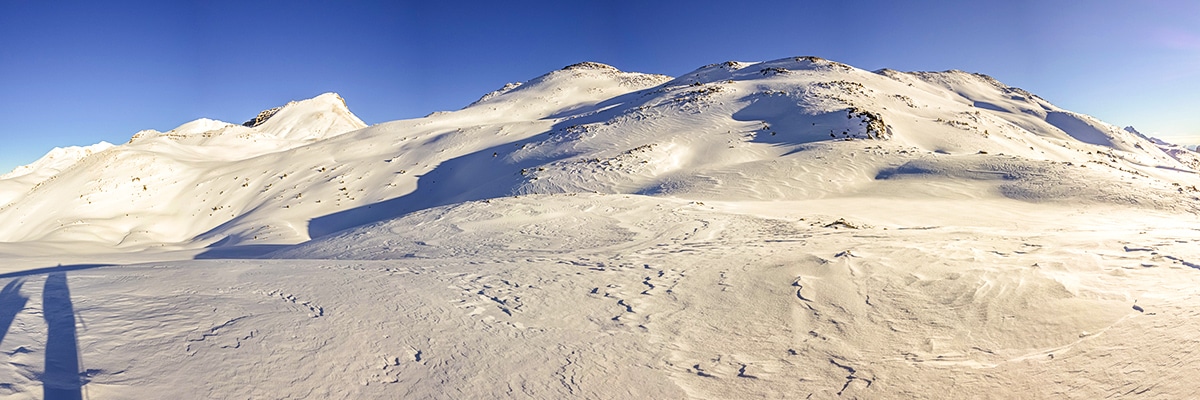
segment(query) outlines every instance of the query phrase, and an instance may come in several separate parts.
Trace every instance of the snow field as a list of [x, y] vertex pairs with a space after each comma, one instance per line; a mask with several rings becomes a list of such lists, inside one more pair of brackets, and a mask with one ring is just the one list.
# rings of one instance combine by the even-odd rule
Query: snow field
[[144, 131], [122, 146], [59, 150], [0, 181], [0, 387], [0, 396], [22, 399], [57, 394], [104, 398], [1010, 398], [1189, 397], [1196, 375], [1200, 182], [1193, 153], [1055, 106], [1044, 99], [976, 73], [867, 71], [812, 56], [755, 63], [717, 63], [677, 78], [624, 72], [600, 63], [580, 63], [489, 94], [462, 110], [366, 127], [335, 93], [288, 104], [247, 126], [201, 119], [167, 132]]

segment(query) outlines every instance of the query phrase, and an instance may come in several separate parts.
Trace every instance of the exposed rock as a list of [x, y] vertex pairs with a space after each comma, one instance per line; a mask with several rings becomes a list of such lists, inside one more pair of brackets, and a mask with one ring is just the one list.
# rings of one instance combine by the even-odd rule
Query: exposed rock
[[256, 127], [266, 122], [270, 118], [283, 108], [283, 106], [281, 106], [262, 111], [254, 118], [243, 123], [242, 125], [248, 127]]
[[602, 70], [619, 71], [618, 69], [612, 66], [606, 64], [595, 62], [582, 62], [570, 65], [563, 68], [563, 70], [589, 69], [598, 70]]

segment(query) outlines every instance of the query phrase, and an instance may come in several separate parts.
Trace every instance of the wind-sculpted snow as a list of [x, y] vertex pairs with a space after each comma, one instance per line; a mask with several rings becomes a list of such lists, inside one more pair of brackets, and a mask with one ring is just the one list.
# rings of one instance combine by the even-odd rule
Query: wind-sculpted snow
[[[114, 398], [562, 398], [910, 398], [975, 397], [1095, 398], [1146, 395], [1176, 398], [1191, 394], [1195, 361], [1200, 243], [1195, 216], [1106, 205], [1036, 204], [1004, 199], [852, 198], [772, 202], [701, 202], [622, 194], [562, 194], [507, 197], [440, 207], [337, 234], [274, 255], [291, 259], [152, 262], [125, 266], [66, 265], [2, 274], [0, 322], [12, 321], [0, 344], [0, 392], [13, 397], [34, 397], [50, 378], [41, 373], [53, 359], [76, 362], [79, 379], [55, 378], [60, 390]], [[56, 322], [73, 313], [83, 322], [74, 330], [77, 354], [51, 353], [50, 347], [68, 346], [61, 323], [43, 324], [43, 312]]]

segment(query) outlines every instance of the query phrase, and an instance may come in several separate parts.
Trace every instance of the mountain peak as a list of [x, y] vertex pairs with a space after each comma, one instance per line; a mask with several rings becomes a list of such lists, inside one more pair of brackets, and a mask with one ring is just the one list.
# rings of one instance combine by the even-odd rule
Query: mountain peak
[[510, 83], [498, 90], [486, 94], [476, 101], [468, 105], [465, 109], [486, 110], [490, 112], [501, 111], [505, 118], [538, 114], [544, 116], [557, 114], [561, 111], [572, 109], [634, 91], [650, 88], [669, 81], [671, 77], [661, 75], [622, 71], [610, 65], [591, 61], [577, 63], [547, 73], [523, 83]]
[[107, 150], [115, 146], [103, 141], [96, 144], [85, 146], [56, 147], [42, 157], [30, 164], [17, 167], [9, 173], [0, 176], [0, 179], [12, 179], [28, 175], [38, 171], [45, 171], [50, 170], [56, 173], [57, 171], [64, 170], [83, 158], [95, 153]]
[[283, 106], [263, 111], [255, 118], [254, 128], [261, 132], [280, 138], [304, 140], [313, 140], [327, 138], [368, 126], [349, 110], [344, 99], [336, 93], [328, 92], [309, 99], [290, 102]]
[[[280, 111], [286, 107], [297, 103], [299, 101], [291, 101], [284, 105], [272, 108], [261, 111], [253, 118], [241, 124], [247, 127], [257, 127], [261, 125]], [[300, 101], [323, 103], [333, 105], [335, 109], [339, 108], [349, 112], [344, 99], [339, 94], [332, 92], [328, 92], [306, 100]]]

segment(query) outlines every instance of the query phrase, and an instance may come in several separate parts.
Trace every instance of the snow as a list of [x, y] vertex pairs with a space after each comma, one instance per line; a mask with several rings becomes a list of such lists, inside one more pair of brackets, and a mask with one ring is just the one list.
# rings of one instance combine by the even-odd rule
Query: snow
[[986, 76], [958, 71], [932, 72], [867, 71], [813, 56], [708, 65], [678, 78], [627, 72], [600, 63], [581, 63], [490, 93], [463, 109], [366, 127], [335, 93], [287, 104], [255, 127], [201, 119], [167, 132], [140, 131], [130, 143], [78, 156], [61, 154], [23, 170], [43, 183], [18, 187], [20, 176], [0, 178], [0, 193], [14, 193], [0, 208], [0, 281], [0, 395], [36, 399], [41, 388], [104, 398], [479, 398], [483, 397], [696, 398], [887, 398], [1188, 396], [1192, 390], [1200, 252], [1200, 176], [1178, 147], [1068, 110]]
[[[364, 123], [350, 112], [337, 94], [325, 94], [312, 99], [289, 103], [264, 123], [254, 128], [208, 119], [198, 119], [167, 132], [141, 131], [127, 144], [71, 160], [76, 167], [69, 170], [39, 168], [55, 185], [26, 185], [7, 192], [13, 199], [0, 208], [0, 218], [11, 222], [0, 228], [0, 242], [52, 242], [64, 245], [89, 247], [96, 253], [156, 247], [187, 246], [197, 237], [272, 199], [262, 195], [283, 184], [281, 176], [266, 175], [275, 159], [270, 156], [365, 127]], [[301, 237], [282, 221], [271, 227], [257, 225], [242, 232], [253, 237], [256, 231], [287, 241]]]
[[101, 142], [90, 146], [74, 146], [63, 148], [55, 148], [41, 158], [30, 164], [17, 167], [12, 171], [0, 176], [0, 206], [7, 204], [21, 193], [39, 185], [60, 172], [69, 168], [84, 158], [96, 153], [113, 148], [112, 144], [105, 142]]
[[1171, 143], [1161, 139], [1145, 136], [1131, 126], [1128, 126], [1123, 129], [1128, 132], [1148, 140], [1158, 147], [1162, 151], [1166, 154], [1192, 170], [1200, 171], [1200, 153], [1197, 153], [1195, 146], [1190, 147]]

